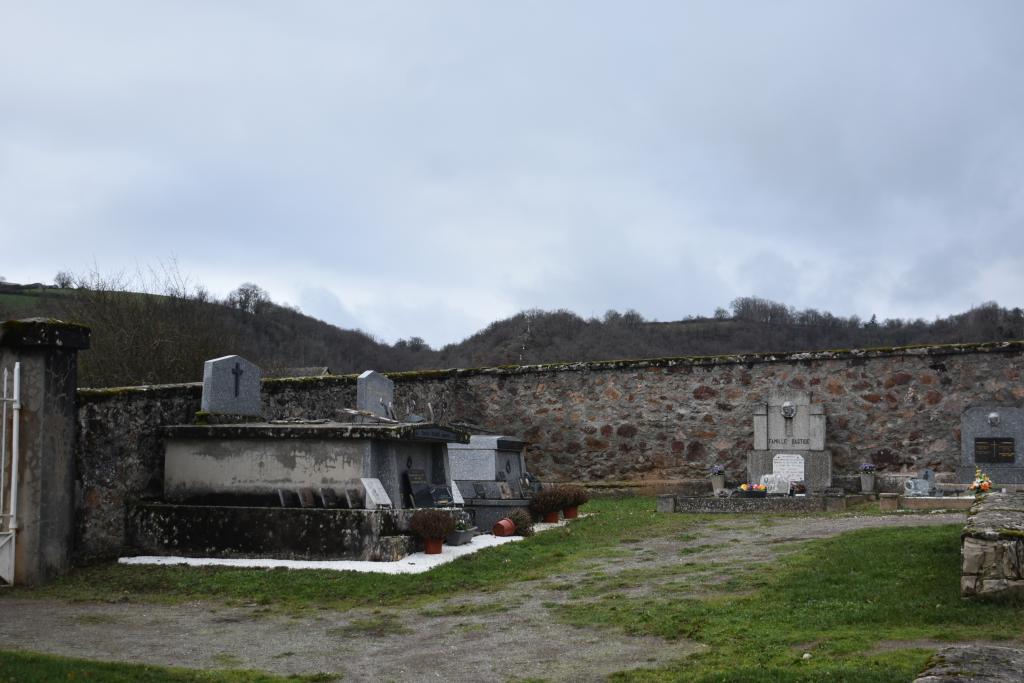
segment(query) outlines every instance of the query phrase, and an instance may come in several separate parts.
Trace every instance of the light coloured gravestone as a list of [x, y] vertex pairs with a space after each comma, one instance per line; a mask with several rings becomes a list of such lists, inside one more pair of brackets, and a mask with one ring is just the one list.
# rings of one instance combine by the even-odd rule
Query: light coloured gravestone
[[374, 370], [368, 370], [359, 375], [357, 382], [357, 389], [356, 406], [357, 410], [369, 412], [379, 417], [394, 419], [394, 384], [392, 380]]
[[788, 495], [790, 491], [791, 482], [780, 474], [767, 474], [761, 477], [761, 484], [766, 485], [766, 491], [768, 495]]
[[[772, 394], [767, 402], [755, 406], [753, 418], [754, 438], [754, 449], [747, 454], [748, 481], [757, 482], [763, 475], [775, 472], [775, 459], [778, 455], [799, 456], [802, 460], [802, 475], [798, 479], [795, 470], [786, 476], [792, 481], [803, 481], [810, 491], [820, 491], [832, 486], [831, 453], [825, 449], [825, 417], [823, 405], [811, 403], [811, 394], [804, 392], [780, 391]], [[793, 459], [791, 464], [795, 469], [797, 460]]]
[[375, 478], [360, 478], [360, 482], [365, 493], [365, 505], [366, 509], [389, 509], [393, 507], [391, 500], [379, 479]]
[[774, 455], [772, 463], [773, 474], [781, 476], [788, 482], [803, 482], [805, 478], [805, 466], [804, 456], [797, 454], [793, 454], [781, 453]]
[[209, 413], [250, 416], [258, 416], [262, 413], [261, 386], [261, 372], [258, 366], [237, 355], [231, 355], [205, 361], [204, 368], [201, 410]]

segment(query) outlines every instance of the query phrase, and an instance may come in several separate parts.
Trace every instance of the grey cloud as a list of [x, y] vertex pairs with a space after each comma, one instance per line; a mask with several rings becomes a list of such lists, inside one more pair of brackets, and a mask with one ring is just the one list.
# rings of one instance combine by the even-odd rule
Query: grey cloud
[[569, 307], [585, 315], [629, 307], [661, 319], [711, 311], [738, 296], [754, 294], [862, 317], [948, 314], [986, 298], [1017, 306], [1024, 222], [1024, 41], [1018, 40], [1024, 9], [1018, 2], [807, 2], [778, 3], [657, 2], [631, 6], [607, 2], [484, 4], [453, 2], [370, 5], [244, 3], [141, 5], [114, 1], [78, 6], [41, 2], [7, 8], [0, 39], [0, 237], [17, 236], [24, 257], [3, 272], [9, 280], [48, 280], [59, 268], [123, 268], [175, 255], [194, 278], [224, 291], [249, 280], [342, 326], [353, 320], [388, 339], [418, 335], [437, 347], [523, 308]]

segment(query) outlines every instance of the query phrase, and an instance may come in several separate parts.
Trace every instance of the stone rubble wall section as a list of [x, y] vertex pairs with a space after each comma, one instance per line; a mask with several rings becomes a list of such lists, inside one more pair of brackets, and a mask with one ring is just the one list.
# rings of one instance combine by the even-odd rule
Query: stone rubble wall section
[[1024, 494], [1015, 493], [985, 495], [972, 507], [961, 537], [962, 562], [961, 571], [961, 597], [1019, 597], [1024, 595]]
[[[531, 441], [526, 453], [530, 470], [545, 480], [603, 483], [705, 481], [711, 464], [724, 464], [732, 481], [745, 477], [747, 452], [753, 448], [753, 409], [775, 390], [811, 391], [812, 401], [823, 404], [826, 416], [826, 450], [832, 454], [834, 474], [854, 476], [861, 461], [876, 462], [883, 476], [912, 473], [926, 467], [951, 474], [960, 462], [960, 415], [965, 408], [978, 403], [1023, 404], [1024, 342], [880, 350], [617, 361], [386, 374], [396, 382], [395, 404], [399, 417], [414, 413], [443, 422], [468, 424]], [[200, 405], [200, 384], [79, 390], [77, 559], [115, 555], [125, 544], [125, 512], [128, 501], [159, 497], [163, 475], [161, 426], [192, 423]], [[269, 419], [337, 417], [339, 409], [354, 407], [356, 375], [263, 380], [264, 416]]]

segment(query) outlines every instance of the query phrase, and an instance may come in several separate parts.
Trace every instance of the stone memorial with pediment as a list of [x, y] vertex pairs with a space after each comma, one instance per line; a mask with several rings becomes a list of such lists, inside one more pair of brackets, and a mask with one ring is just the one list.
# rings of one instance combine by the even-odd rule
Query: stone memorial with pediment
[[831, 454], [825, 448], [825, 418], [823, 405], [812, 403], [810, 393], [774, 393], [767, 402], [756, 406], [753, 417], [754, 435], [754, 450], [749, 453], [747, 459], [748, 481], [759, 482], [764, 475], [776, 474], [793, 483], [802, 482], [810, 492], [819, 492], [832, 486]]

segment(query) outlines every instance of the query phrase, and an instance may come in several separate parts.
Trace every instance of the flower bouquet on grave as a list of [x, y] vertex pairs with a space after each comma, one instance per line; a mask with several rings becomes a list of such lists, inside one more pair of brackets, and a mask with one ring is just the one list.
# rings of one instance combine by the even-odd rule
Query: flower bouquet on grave
[[767, 493], [767, 486], [763, 484], [755, 484], [745, 483], [740, 485], [738, 492], [740, 497], [757, 498], [762, 497], [766, 497]]
[[992, 486], [991, 478], [979, 468], [976, 468], [974, 481], [969, 485], [968, 489], [974, 492], [977, 497], [989, 492]]

